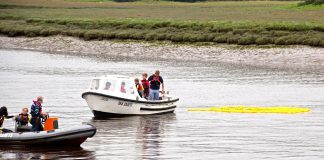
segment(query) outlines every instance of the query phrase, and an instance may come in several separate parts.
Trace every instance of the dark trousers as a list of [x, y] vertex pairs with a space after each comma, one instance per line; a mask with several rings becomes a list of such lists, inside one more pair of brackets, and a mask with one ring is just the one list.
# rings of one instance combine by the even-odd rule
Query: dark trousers
[[32, 123], [33, 121], [32, 126], [32, 131], [43, 131], [44, 130], [42, 125], [41, 118], [39, 118], [35, 119], [37, 118], [31, 120]]

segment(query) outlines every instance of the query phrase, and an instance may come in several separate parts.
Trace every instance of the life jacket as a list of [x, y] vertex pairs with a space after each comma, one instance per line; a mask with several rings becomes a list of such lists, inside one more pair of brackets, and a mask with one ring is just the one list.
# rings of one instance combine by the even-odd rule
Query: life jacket
[[[40, 104], [38, 101], [33, 101], [34, 104], [32, 104], [36, 107], [39, 107], [39, 115], [35, 117], [34, 118], [32, 114], [32, 116], [31, 124], [37, 124], [41, 123], [42, 108], [41, 102]], [[32, 111], [30, 112], [32, 113]]]
[[144, 79], [142, 80], [141, 81], [142, 85], [144, 89], [144, 90], [148, 90], [149, 88], [149, 81], [145, 79]]
[[136, 84], [136, 87], [138, 91], [143, 91], [144, 90], [142, 85], [140, 84]]
[[18, 120], [17, 118], [18, 121], [17, 122], [21, 125], [28, 125], [29, 119], [29, 115], [27, 114], [22, 114], [22, 113], [18, 115]]
[[151, 85], [155, 85], [159, 86], [161, 82], [160, 81], [160, 76], [157, 76], [153, 74], [152, 77], [153, 75], [153, 79], [151, 81]]
[[144, 89], [142, 85], [140, 84], [135, 84], [138, 92], [141, 97], [143, 97], [142, 93], [144, 92], [141, 92], [145, 90]]
[[33, 101], [34, 105], [39, 106], [39, 112], [41, 116], [42, 113], [42, 104], [37, 101]]

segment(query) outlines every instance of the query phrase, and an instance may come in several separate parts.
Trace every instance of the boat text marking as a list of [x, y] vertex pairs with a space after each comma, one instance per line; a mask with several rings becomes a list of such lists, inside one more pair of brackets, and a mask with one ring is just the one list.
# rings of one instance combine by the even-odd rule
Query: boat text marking
[[132, 107], [132, 103], [127, 102], [123, 102], [119, 101], [118, 104], [119, 105], [123, 106]]

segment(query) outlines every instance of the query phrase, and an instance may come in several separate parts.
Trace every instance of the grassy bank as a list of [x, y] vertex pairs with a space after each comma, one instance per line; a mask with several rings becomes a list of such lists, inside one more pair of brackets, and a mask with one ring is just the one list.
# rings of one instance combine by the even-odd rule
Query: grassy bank
[[267, 44], [286, 45], [299, 44], [324, 47], [324, 16], [324, 6], [306, 6], [298, 7], [296, 2], [271, 2], [267, 1], [245, 2], [217, 2], [195, 3], [155, 2], [136, 2], [132, 3], [98, 2], [84, 2], [32, 0], [25, 3], [19, 0], [0, 0], [0, 33], [10, 36], [40, 36], [63, 35], [78, 37], [88, 40], [97, 39], [125, 39], [155, 41], [166, 41], [191, 43], [200, 42], [223, 43], [246, 45], [252, 44], [263, 45]]

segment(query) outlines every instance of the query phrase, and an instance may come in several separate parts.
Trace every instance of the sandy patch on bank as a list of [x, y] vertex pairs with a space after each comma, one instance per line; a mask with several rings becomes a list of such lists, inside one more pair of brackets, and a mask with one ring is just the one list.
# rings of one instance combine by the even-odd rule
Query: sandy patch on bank
[[324, 48], [318, 48], [303, 46], [292, 46], [285, 48], [246, 48], [242, 49], [214, 46], [200, 46], [178, 45], [157, 45], [153, 43], [139, 43], [135, 42], [129, 43], [123, 43], [111, 41], [85, 41], [77, 38], [61, 36], [45, 37], [34, 37], [30, 38], [26, 37], [10, 37], [0, 36], [0, 48], [5, 49], [24, 49], [41, 51], [53, 53], [76, 55], [80, 55], [111, 56], [119, 56], [155, 59], [170, 59], [174, 60], [215, 61], [225, 63], [241, 64], [245, 65], [260, 66], [279, 68], [313, 68], [324, 69]]

